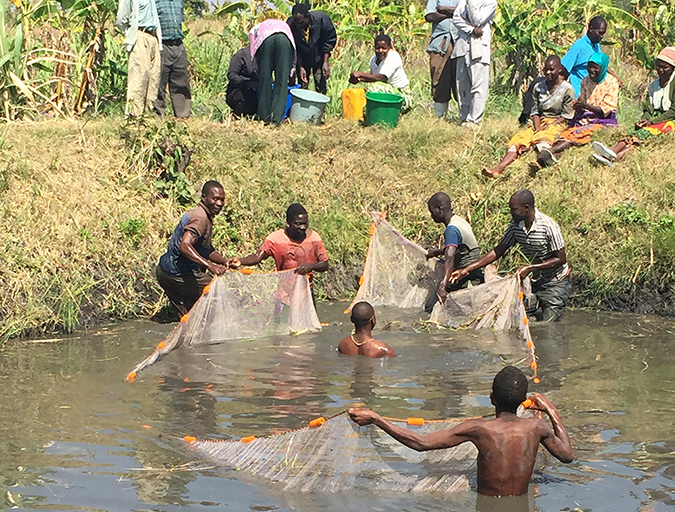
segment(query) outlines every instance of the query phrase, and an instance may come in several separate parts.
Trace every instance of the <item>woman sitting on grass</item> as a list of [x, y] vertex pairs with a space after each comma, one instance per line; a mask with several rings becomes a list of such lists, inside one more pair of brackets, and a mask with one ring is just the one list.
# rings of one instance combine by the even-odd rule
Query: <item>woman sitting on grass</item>
[[606, 126], [618, 126], [616, 115], [620, 85], [617, 78], [608, 73], [609, 65], [609, 57], [599, 51], [590, 57], [587, 68], [589, 74], [582, 79], [579, 97], [572, 103], [576, 113], [571, 127], [561, 133], [553, 146], [549, 149], [544, 148], [540, 151], [537, 161], [540, 166], [545, 167], [555, 163], [563, 151], [574, 146], [582, 146], [591, 142], [592, 133]]
[[391, 38], [383, 33], [375, 37], [374, 46], [375, 55], [370, 59], [370, 73], [355, 71], [350, 74], [349, 82], [353, 84], [364, 82], [371, 84], [368, 89], [375, 92], [385, 92], [399, 95], [404, 98], [404, 108], [409, 109], [412, 105], [412, 96], [409, 87], [409, 80], [404, 70], [401, 57], [393, 48]]
[[644, 104], [642, 117], [635, 125], [635, 129], [620, 141], [611, 149], [601, 142], [593, 142], [594, 158], [605, 165], [612, 166], [614, 162], [620, 160], [634, 147], [639, 145], [645, 140], [654, 136], [673, 131], [675, 127], [675, 83], [673, 79], [675, 67], [675, 47], [666, 47], [658, 54], [655, 66], [658, 78], [650, 84]]
[[575, 96], [574, 89], [563, 77], [559, 56], [552, 55], [546, 59], [544, 67], [544, 75], [546, 79], [535, 86], [533, 92], [533, 104], [531, 112], [532, 126], [514, 135], [510, 141], [508, 151], [500, 163], [492, 169], [483, 168], [483, 174], [488, 177], [497, 177], [501, 175], [507, 166], [511, 164], [521, 155], [533, 148], [539, 153], [543, 149], [551, 147], [557, 136], [565, 130], [574, 116], [574, 111], [572, 106]]

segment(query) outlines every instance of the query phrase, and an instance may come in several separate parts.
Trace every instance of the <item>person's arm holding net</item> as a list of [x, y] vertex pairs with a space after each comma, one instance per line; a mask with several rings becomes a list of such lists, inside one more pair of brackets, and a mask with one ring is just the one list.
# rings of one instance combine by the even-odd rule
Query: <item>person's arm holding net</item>
[[468, 420], [451, 429], [443, 430], [426, 435], [422, 435], [405, 428], [396, 425], [386, 420], [372, 410], [364, 408], [357, 408], [348, 410], [350, 418], [356, 423], [361, 426], [372, 424], [378, 427], [402, 444], [416, 451], [423, 451], [450, 448], [466, 442], [474, 439], [473, 433], [476, 426], [476, 420]]
[[540, 394], [536, 394], [530, 398], [533, 404], [527, 408], [542, 411], [548, 415], [551, 422], [550, 426], [546, 423], [542, 421], [544, 427], [544, 431], [541, 437], [541, 444], [555, 457], [563, 463], [571, 463], [574, 459], [574, 453], [569, 435], [555, 406], [544, 396]]

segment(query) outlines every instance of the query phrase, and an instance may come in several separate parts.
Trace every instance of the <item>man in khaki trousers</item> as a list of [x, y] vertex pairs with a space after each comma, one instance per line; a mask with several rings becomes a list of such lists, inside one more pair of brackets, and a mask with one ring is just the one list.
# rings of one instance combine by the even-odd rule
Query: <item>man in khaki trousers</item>
[[116, 21], [115, 25], [124, 33], [126, 46], [129, 55], [126, 114], [138, 117], [142, 116], [146, 108], [152, 108], [154, 102], [157, 98], [161, 66], [161, 28], [156, 7], [155, 0], [120, 0]]

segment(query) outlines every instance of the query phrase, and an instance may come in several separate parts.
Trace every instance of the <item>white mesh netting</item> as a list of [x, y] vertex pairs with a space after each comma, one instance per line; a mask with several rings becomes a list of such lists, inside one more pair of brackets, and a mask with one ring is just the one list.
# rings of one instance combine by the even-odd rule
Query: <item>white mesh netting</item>
[[150, 356], [136, 366], [127, 376], [127, 380], [133, 381], [137, 373], [181, 345], [209, 344], [236, 339], [257, 338], [266, 336], [295, 334], [322, 329], [315, 309], [307, 276], [297, 274], [292, 270], [268, 273], [257, 273], [245, 268], [243, 271], [229, 271], [222, 275], [215, 277], [188, 314], [184, 316], [167, 338], [159, 344]]

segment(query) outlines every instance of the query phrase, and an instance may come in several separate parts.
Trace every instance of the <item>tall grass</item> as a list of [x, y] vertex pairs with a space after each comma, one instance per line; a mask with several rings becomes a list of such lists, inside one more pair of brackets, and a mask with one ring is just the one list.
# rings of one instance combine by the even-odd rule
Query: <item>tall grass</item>
[[[317, 277], [316, 288], [320, 297], [348, 298], [355, 290], [368, 242], [369, 210], [387, 211], [390, 221], [410, 238], [430, 247], [436, 245], [442, 229], [430, 221], [425, 202], [435, 191], [444, 190], [452, 196], [457, 213], [469, 219], [484, 251], [498, 242], [509, 219], [507, 201], [512, 191], [526, 186], [535, 192], [538, 208], [561, 223], [576, 284], [576, 304], [580, 304], [673, 314], [675, 307], [667, 291], [675, 281], [675, 166], [671, 157], [675, 138], [668, 134], [610, 170], [590, 164], [590, 147], [567, 152], [558, 166], [541, 171], [534, 179], [528, 174], [529, 155], [510, 167], [502, 180], [485, 182], [479, 168], [500, 158], [506, 141], [517, 128], [514, 118], [488, 118], [478, 133], [416, 112], [401, 119], [398, 129], [364, 128], [355, 123], [331, 119], [321, 128], [299, 124], [270, 129], [257, 123], [227, 118], [221, 124], [195, 117], [184, 124], [194, 153], [187, 173], [196, 190], [205, 179], [218, 179], [226, 186], [227, 206], [215, 222], [215, 245], [228, 255], [241, 255], [255, 250], [269, 232], [283, 226], [283, 213], [290, 202], [300, 201], [309, 209], [311, 225], [324, 237], [331, 259], [331, 272]], [[154, 280], [153, 268], [184, 208], [171, 199], [158, 196], [152, 173], [134, 166], [137, 147], [129, 144], [129, 128], [122, 123], [96, 119], [83, 126], [72, 121], [55, 121], [16, 125], [0, 147], [0, 217], [5, 227], [0, 236], [4, 264], [0, 272], [0, 338], [52, 331], [67, 331], [105, 320], [152, 315], [167, 304]], [[515, 251], [500, 264], [502, 272], [515, 267], [522, 260]], [[606, 131], [597, 136], [610, 142], [619, 137], [618, 131]]]

